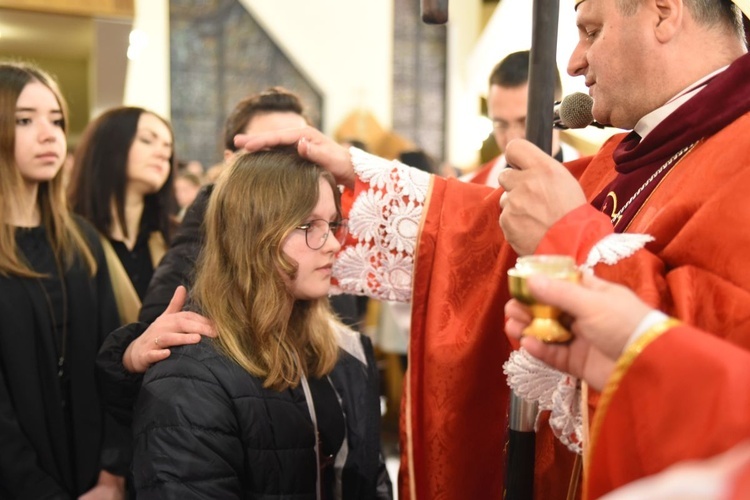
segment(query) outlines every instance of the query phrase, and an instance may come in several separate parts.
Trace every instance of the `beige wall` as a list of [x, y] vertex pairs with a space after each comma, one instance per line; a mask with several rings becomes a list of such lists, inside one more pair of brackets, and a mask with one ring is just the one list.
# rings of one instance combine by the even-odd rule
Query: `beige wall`
[[0, 0], [0, 7], [51, 13], [92, 16], [123, 17], [130, 18], [133, 14], [133, 0]]
[[477, 117], [481, 113], [479, 97], [470, 86], [472, 76], [468, 70], [467, 62], [479, 35], [482, 22], [482, 6], [480, 1], [467, 1], [461, 2], [460, 8], [457, 1], [450, 2], [448, 30], [448, 65], [446, 79], [448, 87], [447, 91], [446, 160], [454, 166], [466, 170], [478, 164], [479, 154], [478, 147], [481, 143], [482, 136], [477, 132]]
[[84, 60], [69, 60], [35, 57], [35, 62], [55, 76], [58, 80], [61, 90], [67, 101], [70, 109], [69, 137], [72, 142], [76, 141], [88, 122], [88, 114], [89, 94], [87, 81], [88, 67], [88, 62]]
[[124, 104], [143, 107], [151, 110], [167, 118], [170, 118], [169, 13], [169, 0], [135, 0], [135, 15], [133, 23], [133, 29], [145, 34], [146, 45], [134, 55], [135, 60], [128, 60], [124, 93]]
[[[353, 110], [369, 110], [383, 127], [390, 127], [392, 120], [392, 57], [393, 3], [385, 0], [319, 0], [311, 1], [289, 0], [240, 0], [292, 60], [322, 91], [326, 100], [323, 119], [326, 133], [332, 133]], [[474, 142], [467, 139], [467, 131], [472, 130], [479, 111], [479, 98], [469, 84], [472, 77], [468, 72], [467, 61], [481, 28], [481, 0], [465, 0], [451, 3], [448, 27], [448, 93], [447, 158], [458, 166], [466, 166], [476, 162], [478, 156]], [[168, 0], [136, 0], [134, 26], [147, 32], [151, 44], [144, 58], [129, 62], [125, 99], [128, 104], [143, 105], [169, 117], [169, 79]]]
[[[126, 65], [125, 53], [132, 24], [133, 2], [129, 0], [87, 2], [83, 1], [12, 1], [0, 0], [0, 57], [33, 61], [57, 77], [71, 110], [69, 134], [71, 141], [75, 142], [89, 120], [108, 107], [122, 105]], [[20, 5], [25, 9], [15, 9]]]
[[382, 126], [390, 127], [392, 119], [391, 106], [393, 7], [391, 0], [317, 0], [311, 1], [289, 0], [240, 0], [269, 34], [283, 49], [293, 62], [301, 68], [323, 92], [325, 98], [324, 123], [326, 133], [332, 133], [353, 110], [363, 109], [372, 112]]

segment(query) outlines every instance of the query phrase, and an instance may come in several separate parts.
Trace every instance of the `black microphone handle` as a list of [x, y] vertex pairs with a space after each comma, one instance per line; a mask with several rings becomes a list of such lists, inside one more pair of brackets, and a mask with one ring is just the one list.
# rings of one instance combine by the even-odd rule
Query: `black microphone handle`
[[[559, 12], [559, 0], [534, 0], [533, 5], [532, 34], [529, 68], [529, 95], [527, 111], [526, 138], [548, 154], [551, 154], [552, 142], [553, 117], [549, 110], [553, 108], [557, 67], [556, 58]], [[535, 454], [535, 435], [532, 422], [530, 430], [509, 430], [509, 437], [506, 476], [505, 500], [532, 500]], [[510, 415], [519, 414], [529, 414], [532, 409], [535, 418], [536, 408], [529, 408], [526, 402], [513, 393], [510, 400]]]
[[552, 135], [552, 117], [548, 110], [553, 109], [557, 67], [556, 56], [559, 10], [559, 0], [534, 0], [533, 9], [532, 42], [530, 53], [529, 72], [529, 96], [527, 112], [526, 139], [547, 153], [551, 155]]
[[506, 476], [506, 491], [505, 500], [533, 500], [535, 460], [535, 435], [534, 427], [538, 410], [538, 404], [523, 399], [513, 392], [511, 394], [509, 418], [508, 455], [509, 470]]

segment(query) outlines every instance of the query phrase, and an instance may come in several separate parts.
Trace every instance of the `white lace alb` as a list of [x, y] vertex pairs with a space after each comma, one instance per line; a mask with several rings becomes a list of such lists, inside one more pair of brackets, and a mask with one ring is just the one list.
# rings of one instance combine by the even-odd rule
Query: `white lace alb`
[[[509, 385], [514, 393], [524, 399], [538, 402], [540, 412], [547, 410], [551, 412], [549, 422], [555, 436], [573, 452], [582, 454], [582, 438], [583, 434], [582, 423], [580, 384], [576, 378], [552, 368], [521, 349], [513, 353], [503, 367]], [[598, 242], [589, 253], [582, 268], [584, 272], [591, 272], [598, 263], [612, 265], [634, 254], [655, 238], [647, 234], [623, 233], [608, 235]]]
[[[418, 230], [431, 179], [429, 174], [396, 161], [389, 161], [350, 147], [354, 170], [360, 180], [368, 184], [367, 190], [359, 194], [352, 207], [349, 216], [350, 231], [358, 243], [342, 249], [332, 270], [337, 283], [331, 293], [349, 293], [368, 296], [383, 300], [409, 302], [411, 297], [414, 259], [418, 238]], [[580, 387], [577, 379], [554, 369], [521, 350], [513, 353], [503, 367], [512, 390], [522, 398], [538, 402], [540, 411], [551, 410], [550, 424], [555, 435], [573, 452], [582, 453], [582, 424]], [[596, 244], [582, 267], [589, 272], [598, 263], [612, 265], [632, 255], [654, 239], [648, 235], [623, 233], [609, 235]]]
[[350, 148], [355, 172], [362, 181], [369, 184], [367, 191], [359, 194], [349, 213], [349, 232], [357, 239], [357, 243], [342, 250], [339, 254], [332, 270], [338, 284], [331, 293], [349, 293], [369, 296], [377, 299], [404, 302], [410, 301], [411, 296], [414, 259], [418, 237], [418, 230], [431, 178], [430, 174], [395, 161], [388, 161], [355, 148]]
[[582, 450], [582, 416], [580, 411], [581, 397], [577, 379], [552, 368], [522, 349], [511, 353], [509, 360], [502, 366], [507, 378], [508, 384], [515, 394], [526, 400], [537, 402], [539, 411], [535, 428], [538, 432], [539, 418], [542, 411], [551, 411], [549, 423], [556, 437], [572, 451], [580, 454]]

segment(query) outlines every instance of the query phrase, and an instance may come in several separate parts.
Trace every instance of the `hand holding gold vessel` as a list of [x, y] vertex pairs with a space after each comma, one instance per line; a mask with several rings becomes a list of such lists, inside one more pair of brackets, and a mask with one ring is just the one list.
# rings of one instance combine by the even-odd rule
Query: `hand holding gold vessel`
[[574, 282], [580, 282], [580, 273], [572, 257], [560, 255], [531, 255], [517, 258], [515, 267], [508, 270], [508, 280], [510, 293], [516, 299], [529, 306], [534, 319], [523, 331], [524, 335], [532, 336], [544, 342], [551, 343], [562, 343], [570, 340], [572, 335], [559, 321], [561, 312], [557, 307], [537, 302], [530, 292], [527, 285], [527, 278], [533, 275], [542, 274], [550, 278]]

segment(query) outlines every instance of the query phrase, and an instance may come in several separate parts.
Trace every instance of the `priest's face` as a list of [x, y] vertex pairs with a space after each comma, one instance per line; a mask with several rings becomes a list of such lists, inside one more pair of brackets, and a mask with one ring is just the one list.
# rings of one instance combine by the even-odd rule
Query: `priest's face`
[[571, 76], [583, 76], [594, 100], [593, 115], [597, 121], [623, 128], [632, 128], [639, 119], [655, 107], [653, 103], [654, 88], [658, 85], [658, 71], [654, 71], [653, 40], [649, 26], [651, 11], [641, 6], [641, 2], [636, 2], [632, 11], [623, 11], [617, 5], [617, 0], [585, 0], [577, 7], [577, 22], [579, 41], [569, 61], [568, 72]]

